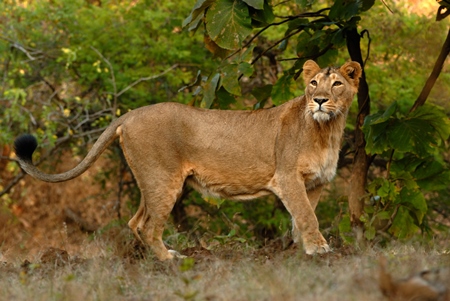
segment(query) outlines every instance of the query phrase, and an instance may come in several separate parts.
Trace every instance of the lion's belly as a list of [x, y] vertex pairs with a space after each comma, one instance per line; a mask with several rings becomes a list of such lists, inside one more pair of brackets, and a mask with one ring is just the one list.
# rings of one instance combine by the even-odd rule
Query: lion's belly
[[238, 181], [240, 180], [235, 178], [227, 181], [215, 178], [202, 177], [198, 175], [191, 175], [186, 180], [186, 184], [187, 184], [205, 196], [208, 196], [232, 200], [249, 200], [268, 195], [272, 193], [268, 188], [267, 182], [261, 179], [257, 180], [248, 178], [244, 181]]

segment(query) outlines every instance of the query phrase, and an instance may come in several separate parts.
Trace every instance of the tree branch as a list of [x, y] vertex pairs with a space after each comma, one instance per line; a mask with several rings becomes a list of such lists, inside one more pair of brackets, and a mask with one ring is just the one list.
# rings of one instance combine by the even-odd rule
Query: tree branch
[[[329, 8], [325, 8], [315, 12], [308, 12], [293, 16], [279, 16], [279, 18], [284, 18], [285, 20], [279, 22], [275, 22], [267, 25], [260, 30], [252, 37], [241, 47], [226, 57], [225, 59], [227, 59], [237, 54], [238, 53], [243, 49], [247, 47], [260, 35], [269, 28], [273, 26], [278, 26], [295, 19], [302, 18], [323, 17], [329, 18], [328, 17], [327, 15], [323, 15], [322, 12], [329, 10], [331, 9]], [[280, 43], [288, 37], [286, 36], [285, 36], [271, 48], [272, 48]], [[264, 53], [268, 50], [270, 49], [267, 49]]]
[[89, 47], [94, 50], [104, 61], [108, 66], [110, 70], [111, 74], [111, 78], [113, 87], [113, 95], [114, 99], [113, 104], [113, 110], [112, 110], [114, 113], [115, 114], [117, 107], [117, 97], [118, 99], [116, 82], [114, 72], [114, 70], [110, 61], [103, 56], [95, 47], [91, 46]]
[[178, 67], [178, 64], [174, 64], [169, 68], [159, 74], [147, 77], [144, 77], [137, 80], [128, 86], [118, 93], [117, 92], [117, 97], [119, 97], [124, 93], [141, 82], [150, 80], [155, 79], [164, 75], [170, 71]]
[[425, 103], [442, 69], [446, 59], [450, 52], [450, 30], [449, 30], [445, 41], [441, 49], [441, 51], [437, 59], [433, 69], [422, 90], [419, 96], [410, 110], [412, 112]]

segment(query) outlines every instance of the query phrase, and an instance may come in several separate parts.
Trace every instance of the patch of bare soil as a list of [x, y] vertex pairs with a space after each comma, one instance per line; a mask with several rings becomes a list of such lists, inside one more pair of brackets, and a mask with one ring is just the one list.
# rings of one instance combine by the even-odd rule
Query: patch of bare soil
[[[72, 253], [77, 253], [91, 233], [117, 219], [118, 182], [117, 177], [118, 173], [113, 169], [114, 165], [109, 162], [106, 156], [102, 156], [92, 167], [79, 177], [70, 181], [61, 183], [46, 183], [26, 176], [11, 190], [9, 203], [0, 208], [0, 253], [3, 257], [14, 258], [20, 254], [27, 255], [36, 255], [49, 247], [60, 248]], [[64, 154], [61, 159], [52, 166], [48, 165], [39, 167], [50, 173], [56, 173], [66, 171], [76, 165], [80, 158], [75, 158], [69, 154]], [[3, 164], [1, 185], [6, 186], [13, 178]], [[110, 172], [108, 181], [103, 184], [94, 180], [98, 175], [105, 171]], [[122, 199], [121, 207], [123, 216], [129, 216], [133, 213], [127, 211], [125, 204], [126, 200]]]

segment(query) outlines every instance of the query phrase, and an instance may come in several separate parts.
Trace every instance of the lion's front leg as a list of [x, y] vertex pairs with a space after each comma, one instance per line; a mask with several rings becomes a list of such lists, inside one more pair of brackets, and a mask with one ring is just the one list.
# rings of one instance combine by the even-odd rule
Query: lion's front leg
[[[279, 182], [279, 186], [276, 192], [292, 217], [293, 227], [293, 237], [295, 242], [302, 238], [305, 251], [308, 254], [325, 253], [331, 251], [331, 250], [326, 241], [320, 232], [317, 218], [314, 212], [314, 209], [320, 196], [320, 189], [314, 190], [307, 193], [304, 183], [295, 177], [286, 178]], [[311, 201], [307, 196], [311, 195]]]
[[[323, 186], [324, 185], [319, 185], [309, 190], [307, 190], [307, 196], [310, 204], [314, 212], [316, 208], [319, 201]], [[296, 243], [301, 240], [301, 235], [300, 231], [295, 225], [294, 219], [292, 222], [292, 234], [294, 242], [295, 243]]]

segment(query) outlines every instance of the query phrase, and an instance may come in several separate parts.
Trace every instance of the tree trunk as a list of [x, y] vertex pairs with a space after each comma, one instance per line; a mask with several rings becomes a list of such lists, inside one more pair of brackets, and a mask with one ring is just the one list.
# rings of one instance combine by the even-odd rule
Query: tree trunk
[[365, 189], [367, 178], [367, 174], [370, 163], [370, 156], [366, 155], [365, 148], [366, 144], [362, 130], [362, 126], [364, 122], [364, 118], [370, 114], [370, 102], [368, 85], [366, 81], [363, 61], [361, 53], [360, 42], [361, 38], [356, 28], [347, 31], [347, 46], [349, 54], [352, 60], [358, 62], [363, 69], [357, 96], [358, 102], [358, 112], [355, 130], [355, 153], [353, 161], [353, 168], [350, 180], [349, 194], [348, 197], [351, 222], [354, 227], [359, 227], [361, 224], [360, 218], [363, 211], [364, 200], [362, 198], [365, 193]]

